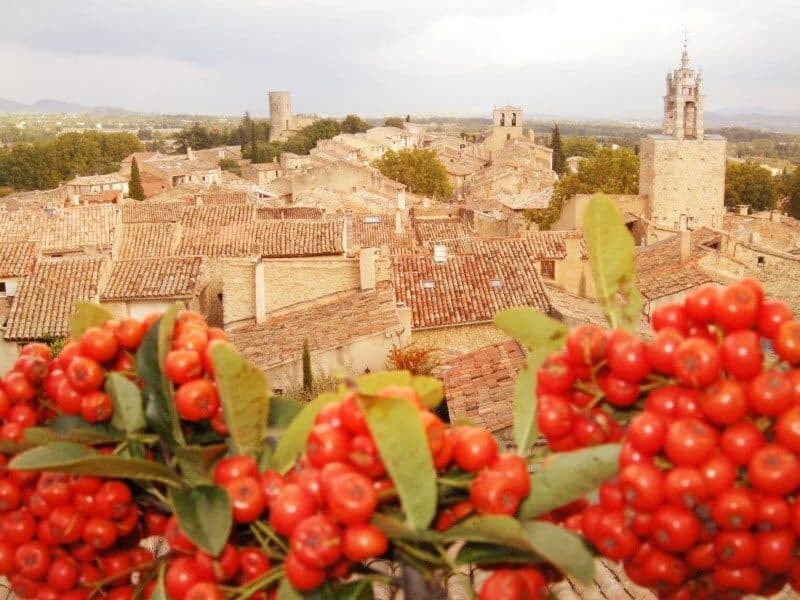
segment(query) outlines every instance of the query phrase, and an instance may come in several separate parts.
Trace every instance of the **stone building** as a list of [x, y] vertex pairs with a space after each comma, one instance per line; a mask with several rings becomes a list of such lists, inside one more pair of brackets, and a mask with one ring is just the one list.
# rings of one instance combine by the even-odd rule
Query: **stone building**
[[[493, 121], [491, 129], [486, 132], [483, 137], [482, 143], [487, 150], [491, 153], [501, 150], [507, 141], [519, 138], [523, 136], [523, 113], [521, 107], [508, 105], [493, 109]], [[532, 130], [528, 135], [532, 135]]]
[[269, 101], [270, 127], [269, 136], [269, 141], [282, 140], [287, 136], [288, 132], [292, 130], [292, 117], [290, 93], [287, 91], [269, 91]]

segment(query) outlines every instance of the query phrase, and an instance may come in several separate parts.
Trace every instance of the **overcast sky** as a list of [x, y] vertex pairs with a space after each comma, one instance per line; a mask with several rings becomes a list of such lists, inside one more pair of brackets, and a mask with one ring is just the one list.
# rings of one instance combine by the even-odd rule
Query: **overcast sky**
[[266, 90], [291, 90], [294, 111], [327, 115], [440, 114], [487, 115], [493, 105], [520, 104], [528, 114], [624, 118], [660, 116], [665, 74], [679, 63], [683, 28], [689, 29], [691, 65], [703, 69], [708, 110], [750, 108], [796, 112], [800, 106], [800, 4], [798, 0], [723, 1], [701, 0], [508, 0], [504, 1], [457, 0], [0, 0], [0, 97], [28, 103], [44, 97], [91, 105], [114, 105], [141, 111], [239, 114], [247, 109], [256, 114], [267, 112]]

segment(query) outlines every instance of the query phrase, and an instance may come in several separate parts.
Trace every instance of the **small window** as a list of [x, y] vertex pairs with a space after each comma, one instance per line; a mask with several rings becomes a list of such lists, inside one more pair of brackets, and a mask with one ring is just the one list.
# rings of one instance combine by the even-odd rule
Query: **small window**
[[503, 281], [499, 279], [490, 279], [489, 282], [490, 287], [496, 288], [500, 288], [503, 287]]
[[278, 396], [282, 396], [283, 394], [283, 389], [281, 388], [273, 388], [273, 393]]
[[546, 278], [553, 279], [555, 278], [555, 262], [551, 260], [541, 260], [541, 275]]
[[6, 295], [6, 283], [4, 282], [0, 282], [0, 294]]
[[434, 280], [423, 280], [422, 279], [421, 284], [422, 289], [434, 289], [436, 285]]
[[223, 293], [218, 293], [217, 296], [219, 302], [222, 302], [223, 300]]
[[765, 257], [763, 256], [758, 256], [757, 259], [757, 267], [762, 268], [766, 267], [765, 266]]
[[380, 216], [375, 215], [373, 216], [365, 216], [363, 219], [363, 223], [366, 224], [376, 224], [380, 222]]

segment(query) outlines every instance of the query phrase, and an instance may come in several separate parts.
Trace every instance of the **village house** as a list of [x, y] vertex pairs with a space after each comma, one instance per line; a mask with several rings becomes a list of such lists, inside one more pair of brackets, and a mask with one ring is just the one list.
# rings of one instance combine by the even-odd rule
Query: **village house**
[[66, 184], [67, 196], [71, 204], [84, 204], [90, 201], [87, 197], [97, 197], [108, 198], [115, 202], [119, 202], [123, 197], [127, 197], [129, 192], [129, 177], [118, 173], [109, 173], [111, 174], [76, 177]]
[[241, 174], [242, 178], [255, 184], [259, 187], [264, 188], [270, 182], [280, 177], [282, 172], [280, 163], [276, 162], [270, 162], [268, 163], [252, 163], [242, 167]]
[[187, 149], [187, 154], [167, 157], [160, 156], [143, 162], [139, 165], [140, 171], [147, 173], [159, 179], [166, 187], [175, 187], [189, 183], [198, 183], [208, 185], [219, 185], [221, 176], [221, 170], [217, 163], [205, 161], [195, 157], [194, 153], [191, 149]]
[[141, 319], [152, 313], [164, 311], [176, 302], [181, 302], [186, 308], [204, 313], [205, 307], [201, 297], [204, 291], [203, 278], [204, 258], [197, 256], [192, 257], [163, 257], [113, 261], [100, 295], [100, 302], [117, 318], [132, 317]]

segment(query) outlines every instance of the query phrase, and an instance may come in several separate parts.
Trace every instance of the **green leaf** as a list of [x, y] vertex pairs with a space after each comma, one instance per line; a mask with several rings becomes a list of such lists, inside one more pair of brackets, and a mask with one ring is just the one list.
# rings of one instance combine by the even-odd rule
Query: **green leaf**
[[458, 553], [455, 560], [456, 564], [467, 564], [486, 565], [504, 563], [508, 563], [529, 564], [536, 561], [537, 557], [531, 551], [525, 551], [487, 543], [466, 543]]
[[365, 418], [382, 460], [395, 486], [408, 522], [411, 528], [420, 529], [426, 528], [435, 515], [437, 499], [435, 471], [425, 432], [417, 409], [405, 400], [393, 399], [367, 399], [364, 403]]
[[360, 394], [367, 396], [376, 396], [385, 388], [390, 386], [409, 387], [412, 385], [412, 374], [408, 371], [381, 371], [383, 372], [370, 373], [359, 376], [355, 379], [356, 385]]
[[226, 491], [222, 487], [211, 485], [201, 485], [194, 487], [188, 487], [173, 489], [171, 495], [171, 499], [180, 528], [184, 534], [203, 550], [215, 556], [219, 555], [229, 537], [232, 526], [232, 509], [230, 499]]
[[211, 479], [210, 475], [213, 464], [226, 453], [228, 448], [225, 444], [217, 444], [210, 446], [189, 446], [176, 448], [175, 452], [175, 456], [182, 475], [187, 482], [191, 485], [198, 485], [204, 483], [211, 483]]
[[333, 600], [374, 600], [372, 581], [362, 579], [346, 583], [338, 584], [333, 587]]
[[274, 428], [286, 428], [302, 409], [304, 405], [300, 401], [282, 397], [274, 396], [270, 398], [270, 403], [268, 425]]
[[218, 344], [211, 349], [211, 354], [214, 365], [215, 378], [226, 423], [233, 446], [237, 454], [245, 454], [257, 458], [266, 435], [269, 409], [269, 390], [265, 374], [245, 360], [235, 349], [225, 344]]
[[598, 300], [611, 327], [635, 330], [640, 318], [642, 307], [642, 297], [635, 283], [635, 242], [624, 223], [614, 202], [605, 195], [597, 194], [590, 200], [585, 213], [583, 229]]
[[494, 321], [496, 326], [511, 337], [518, 341], [532, 351], [547, 349], [554, 350], [562, 347], [566, 340], [568, 329], [564, 324], [551, 318], [535, 309], [527, 307], [517, 307], [503, 310], [495, 315]]
[[70, 333], [73, 340], [79, 340], [85, 331], [90, 328], [96, 326], [101, 326], [106, 322], [113, 319], [113, 314], [101, 305], [83, 301], [77, 301], [75, 304], [76, 312], [69, 320]]
[[514, 387], [513, 398], [513, 436], [518, 451], [524, 455], [539, 436], [537, 421], [536, 371], [550, 352], [541, 350], [531, 353], [526, 360], [528, 366], [518, 372]]
[[618, 471], [618, 459], [621, 447], [617, 444], [605, 444], [575, 451], [556, 454], [552, 460], [531, 476], [531, 492], [520, 507], [519, 515], [521, 520], [529, 520], [583, 497], [598, 487], [602, 483], [616, 475]]
[[407, 524], [401, 520], [381, 512], [375, 512], [371, 520], [371, 523], [382, 530], [388, 538], [395, 540], [419, 542], [430, 542], [434, 543], [444, 541], [442, 535], [436, 531], [428, 529], [418, 530], [409, 528]]
[[124, 432], [114, 428], [106, 423], [100, 423], [90, 424], [80, 417], [71, 415], [61, 415], [51, 420], [42, 428], [28, 428], [25, 435], [35, 433], [37, 440], [43, 439], [48, 435], [58, 435], [38, 443], [46, 443], [50, 441], [70, 441], [87, 444], [109, 444], [121, 441], [125, 438]]
[[278, 587], [277, 600], [304, 600], [304, 596], [293, 587], [286, 578], [282, 578]]
[[524, 532], [531, 546], [538, 555], [556, 567], [563, 573], [583, 583], [588, 584], [592, 583], [594, 576], [594, 556], [581, 537], [557, 525], [544, 521], [534, 521], [523, 524]]
[[520, 522], [511, 517], [499, 515], [486, 515], [473, 517], [455, 525], [443, 533], [442, 537], [448, 541], [464, 540], [470, 542], [478, 542], [494, 544], [523, 551], [530, 551], [531, 547], [525, 535]]
[[136, 354], [136, 364], [137, 372], [144, 382], [145, 416], [148, 424], [165, 442], [171, 449], [186, 445], [173, 399], [172, 385], [164, 374], [163, 363], [170, 346], [170, 341], [175, 320], [180, 305], [175, 303], [148, 330]]
[[131, 433], [143, 430], [147, 425], [144, 413], [142, 396], [137, 385], [119, 373], [109, 373], [105, 382], [106, 393], [112, 398], [114, 409], [110, 423], [116, 429]]
[[444, 397], [444, 384], [439, 378], [427, 376], [416, 375], [412, 377], [412, 388], [420, 395], [422, 402], [428, 409], [432, 410], [439, 406]]
[[314, 420], [317, 414], [324, 406], [341, 400], [344, 394], [340, 392], [330, 392], [321, 394], [314, 400], [303, 408], [287, 428], [281, 437], [271, 459], [272, 468], [281, 473], [287, 472], [299, 457], [304, 453], [308, 434], [313, 426]]
[[166, 562], [161, 562], [159, 566], [158, 579], [155, 587], [149, 600], [170, 600], [166, 592], [164, 578], [167, 565]]
[[30, 449], [36, 446], [37, 444], [31, 441], [15, 442], [8, 440], [0, 440], [0, 455], [12, 456]]
[[178, 475], [169, 467], [153, 461], [101, 454], [82, 444], [71, 442], [53, 442], [24, 452], [16, 456], [9, 464], [9, 468], [20, 470], [31, 470], [36, 471], [53, 470], [72, 474], [158, 481], [171, 485], [180, 485], [181, 481]]

